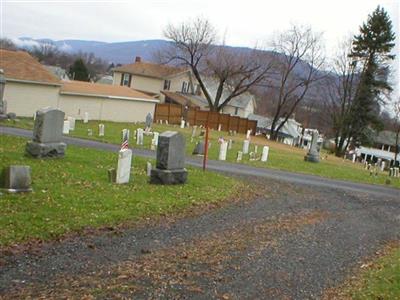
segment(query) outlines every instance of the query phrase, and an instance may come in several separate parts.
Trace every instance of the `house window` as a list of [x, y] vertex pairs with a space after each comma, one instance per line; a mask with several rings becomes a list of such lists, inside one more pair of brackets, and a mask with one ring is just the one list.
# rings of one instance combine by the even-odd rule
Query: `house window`
[[181, 91], [182, 93], [186, 93], [187, 91], [187, 83], [185, 81], [182, 83], [182, 87]]
[[122, 78], [121, 85], [125, 86], [129, 86], [130, 84], [130, 74], [124, 73], [122, 76]]
[[170, 90], [171, 81], [169, 80], [165, 80], [164, 83], [164, 90]]
[[238, 115], [239, 109], [238, 107], [235, 107], [235, 115]]

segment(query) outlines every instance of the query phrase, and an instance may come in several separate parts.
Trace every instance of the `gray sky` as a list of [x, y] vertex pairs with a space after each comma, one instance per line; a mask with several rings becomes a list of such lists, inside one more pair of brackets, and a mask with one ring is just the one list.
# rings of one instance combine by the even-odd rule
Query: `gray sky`
[[[244, 46], [264, 45], [274, 32], [287, 28], [293, 23], [310, 25], [314, 30], [323, 32], [326, 44], [327, 54], [332, 53], [340, 39], [347, 35], [357, 32], [360, 25], [366, 21], [368, 15], [380, 4], [390, 13], [398, 38], [400, 34], [400, 0], [280, 0], [276, 1], [264, 0], [248, 0], [244, 1], [224, 0], [179, 0], [87, 1], [78, 1], [74, 0], [64, 1], [53, 0], [37, 1], [0, 0], [1, 18], [0, 33], [2, 37], [16, 38], [26, 36], [36, 38], [97, 40], [111, 42], [162, 38], [162, 31], [166, 24], [185, 20], [198, 16], [203, 16], [209, 19], [225, 38], [227, 45]], [[399, 42], [395, 53], [400, 53]], [[400, 64], [398, 59], [395, 65], [400, 69]], [[396, 81], [400, 81], [398, 75]]]

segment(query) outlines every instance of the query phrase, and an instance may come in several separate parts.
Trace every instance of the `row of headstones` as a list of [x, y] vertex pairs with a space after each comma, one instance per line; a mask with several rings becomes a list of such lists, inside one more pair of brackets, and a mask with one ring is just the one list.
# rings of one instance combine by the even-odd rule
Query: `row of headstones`
[[[381, 161], [372, 165], [371, 163], [365, 162], [364, 161], [364, 166], [365, 170], [369, 170], [371, 176], [374, 172], [377, 176], [377, 172], [378, 166], [382, 172], [385, 170], [386, 165], [385, 161]], [[389, 174], [387, 174], [391, 177], [399, 177], [399, 168], [397, 167], [393, 167], [389, 168]]]
[[[69, 134], [70, 131], [74, 131], [75, 129], [76, 118], [72, 117], [69, 116], [65, 121], [64, 119], [62, 133], [65, 134]], [[87, 124], [89, 121], [89, 114], [86, 112], [85, 111], [84, 116], [83, 123]], [[36, 120], [36, 112], [34, 115], [34, 120]], [[103, 136], [104, 134], [104, 124], [103, 126]], [[99, 129], [100, 131], [100, 126]], [[100, 133], [99, 134], [100, 136]]]

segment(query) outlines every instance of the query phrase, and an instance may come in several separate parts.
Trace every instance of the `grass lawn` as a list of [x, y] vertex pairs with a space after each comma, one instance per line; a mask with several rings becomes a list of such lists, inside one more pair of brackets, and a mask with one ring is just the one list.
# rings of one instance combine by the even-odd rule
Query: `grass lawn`
[[365, 264], [360, 273], [350, 280], [344, 287], [340, 287], [335, 293], [336, 299], [352, 299], [361, 300], [368, 299], [372, 300], [377, 299], [400, 299], [400, 247], [398, 245], [393, 247], [388, 247], [384, 251], [384, 255], [368, 264]]
[[188, 183], [184, 185], [172, 186], [149, 185], [145, 170], [146, 160], [138, 157], [134, 157], [131, 183], [124, 185], [109, 184], [107, 176], [107, 168], [116, 167], [117, 154], [108, 152], [69, 146], [65, 158], [44, 160], [31, 158], [24, 156], [24, 151], [26, 139], [0, 135], [0, 170], [7, 165], [14, 164], [30, 165], [32, 169], [33, 193], [19, 194], [4, 194], [0, 196], [0, 246], [5, 246], [16, 243], [26, 242], [33, 239], [49, 240], [68, 232], [77, 231], [86, 227], [94, 227], [109, 226], [137, 220], [141, 218], [179, 211], [192, 205], [220, 201], [238, 193], [245, 186], [240, 181], [211, 172], [204, 173], [198, 169], [189, 169]]
[[[363, 166], [358, 163], [354, 164], [346, 159], [346, 161], [324, 152], [322, 154], [323, 158], [320, 163], [311, 163], [303, 161], [306, 150], [293, 147], [270, 141], [261, 136], [251, 137], [251, 142], [250, 151], [254, 151], [254, 146], [258, 144], [258, 155], [261, 156], [262, 146], [267, 145], [270, 147], [268, 162], [264, 163], [260, 161], [249, 161], [249, 156], [244, 154], [242, 163], [259, 167], [263, 167], [307, 174], [311, 174], [334, 179], [338, 179], [366, 183], [384, 185], [388, 177], [386, 172], [379, 172], [378, 177], [370, 176], [368, 171], [364, 170]], [[133, 131], [139, 127], [143, 128], [144, 124], [123, 123], [91, 121], [86, 125], [81, 121], [77, 121], [75, 131], [71, 132], [70, 136], [85, 138], [116, 144], [121, 144], [122, 129], [127, 128], [131, 130], [131, 146], [139, 148], [150, 149], [151, 140], [152, 136], [144, 136], [144, 146], [137, 146], [133, 137]], [[233, 140], [233, 146], [231, 150], [228, 150], [227, 161], [236, 162], [237, 151], [242, 151], [242, 143], [245, 137], [242, 133], [230, 138], [227, 132], [219, 132], [214, 130], [210, 132], [211, 147], [209, 153], [209, 158], [214, 160], [218, 159], [219, 146], [217, 141], [220, 136]], [[183, 133], [187, 140], [187, 147], [186, 151], [187, 155], [191, 155], [197, 141], [203, 138], [198, 136], [191, 142], [191, 128], [186, 128], [182, 129], [175, 125], [164, 125], [154, 124], [154, 130], [161, 132], [168, 130], [175, 130]], [[29, 129], [33, 128], [33, 118], [21, 118], [20, 122], [6, 121], [0, 121], [0, 125], [14, 126]], [[105, 124], [105, 137], [98, 137], [98, 126], [99, 122]], [[390, 186], [400, 188], [400, 178], [391, 178]], [[87, 136], [87, 129], [92, 129], [94, 136]], [[201, 131], [198, 127], [197, 134]]]

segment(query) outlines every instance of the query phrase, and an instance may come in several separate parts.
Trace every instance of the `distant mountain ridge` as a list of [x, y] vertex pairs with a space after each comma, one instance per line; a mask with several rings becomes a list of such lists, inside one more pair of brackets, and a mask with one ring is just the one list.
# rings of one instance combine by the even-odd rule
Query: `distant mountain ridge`
[[40, 43], [50, 43], [55, 45], [61, 50], [71, 53], [84, 52], [93, 53], [98, 57], [103, 59], [109, 62], [125, 64], [133, 62], [136, 56], [140, 56], [147, 61], [154, 61], [154, 51], [161, 50], [167, 46], [169, 42], [165, 40], [144, 40], [138, 41], [116, 42], [111, 43], [98, 41], [76, 40], [53, 40], [44, 38], [42, 39], [33, 39], [28, 37], [24, 37], [19, 39], [32, 44], [33, 42]]

